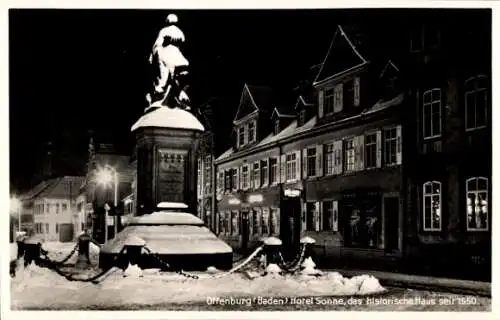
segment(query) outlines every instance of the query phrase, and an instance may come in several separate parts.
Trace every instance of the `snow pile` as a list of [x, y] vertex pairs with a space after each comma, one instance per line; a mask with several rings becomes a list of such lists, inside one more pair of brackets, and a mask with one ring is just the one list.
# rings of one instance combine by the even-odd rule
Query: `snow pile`
[[303, 275], [316, 276], [321, 274], [321, 271], [320, 271], [315, 268], [317, 266], [316, 265], [310, 256], [302, 263], [303, 270], [301, 270], [301, 274]]
[[281, 269], [278, 265], [274, 264], [269, 264], [266, 269], [266, 272], [269, 274], [278, 274], [283, 271]]
[[123, 272], [123, 276], [125, 277], [129, 277], [136, 278], [143, 277], [143, 270], [136, 265], [137, 264], [132, 265], [129, 263], [127, 267]]
[[216, 267], [210, 266], [209, 266], [206, 271], [207, 271], [207, 273], [211, 274], [215, 274], [219, 272], [219, 271]]

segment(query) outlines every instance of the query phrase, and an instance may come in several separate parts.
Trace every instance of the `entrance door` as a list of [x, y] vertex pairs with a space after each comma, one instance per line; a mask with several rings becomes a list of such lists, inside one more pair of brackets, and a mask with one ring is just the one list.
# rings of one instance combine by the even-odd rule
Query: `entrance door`
[[244, 252], [248, 250], [249, 236], [249, 211], [242, 211], [241, 214], [241, 234], [242, 238], [241, 247], [242, 251]]
[[385, 250], [389, 252], [395, 251], [399, 249], [399, 197], [384, 197], [384, 226]]
[[301, 203], [299, 197], [284, 197], [281, 208], [281, 224], [280, 237], [283, 243], [283, 248], [287, 256], [289, 254], [294, 255], [296, 251], [300, 244], [301, 220]]

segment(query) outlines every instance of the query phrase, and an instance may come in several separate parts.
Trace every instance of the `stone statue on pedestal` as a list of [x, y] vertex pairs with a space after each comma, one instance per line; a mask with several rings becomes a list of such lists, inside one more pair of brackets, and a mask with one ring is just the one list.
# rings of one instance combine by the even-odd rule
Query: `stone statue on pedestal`
[[152, 107], [167, 106], [171, 108], [179, 108], [189, 110], [189, 98], [186, 92], [187, 88], [186, 79], [188, 74], [187, 70], [189, 63], [182, 53], [179, 47], [185, 41], [185, 37], [183, 33], [176, 25], [178, 18], [174, 13], [167, 16], [166, 21], [168, 25], [159, 31], [157, 38], [153, 46], [149, 61], [156, 72], [156, 76], [153, 82], [154, 87], [153, 92], [147, 94], [146, 99], [148, 100], [149, 106], [146, 110]]

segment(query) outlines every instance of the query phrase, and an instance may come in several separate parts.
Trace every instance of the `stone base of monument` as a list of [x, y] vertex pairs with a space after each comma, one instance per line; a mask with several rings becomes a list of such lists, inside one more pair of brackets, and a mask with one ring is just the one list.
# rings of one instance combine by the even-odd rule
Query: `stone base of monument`
[[206, 227], [201, 219], [189, 213], [164, 211], [160, 211], [150, 214], [134, 217], [126, 227], [114, 238], [101, 247], [99, 259], [99, 267], [105, 269], [114, 266], [125, 268], [128, 264], [127, 255], [121, 252], [131, 235], [145, 240], [145, 244], [143, 252], [137, 263], [141, 269], [181, 270], [190, 271], [206, 271], [208, 267], [214, 267], [220, 270], [231, 270], [233, 255], [231, 247], [221, 240]]

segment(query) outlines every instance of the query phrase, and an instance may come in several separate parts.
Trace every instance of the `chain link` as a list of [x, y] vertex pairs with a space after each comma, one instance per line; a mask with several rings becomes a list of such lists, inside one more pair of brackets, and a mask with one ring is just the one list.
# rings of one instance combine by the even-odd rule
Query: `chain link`
[[[163, 265], [168, 269], [172, 269], [172, 268], [168, 262], [162, 260], [157, 253], [152, 252], [152, 250], [145, 246], [144, 247], [144, 248], [149, 254]], [[185, 277], [193, 279], [199, 279], [199, 276], [186, 273], [184, 271], [180, 270], [173, 270], [174, 272], [179, 274]]]
[[[77, 250], [79, 246], [77, 243], [67, 257], [62, 260], [57, 262], [55, 261], [52, 262], [57, 265], [61, 265], [68, 261], [74, 254]], [[48, 253], [49, 252], [45, 250], [44, 251], [42, 247], [41, 250], [42, 254], [44, 252]]]
[[297, 255], [298, 259], [297, 258], [293, 260], [290, 264], [286, 264], [282, 255], [280, 251], [279, 255], [281, 260], [281, 268], [290, 273], [292, 273], [296, 271], [300, 268], [300, 265], [303, 261], [305, 255], [306, 247], [307, 246], [303, 245], [299, 255]]

